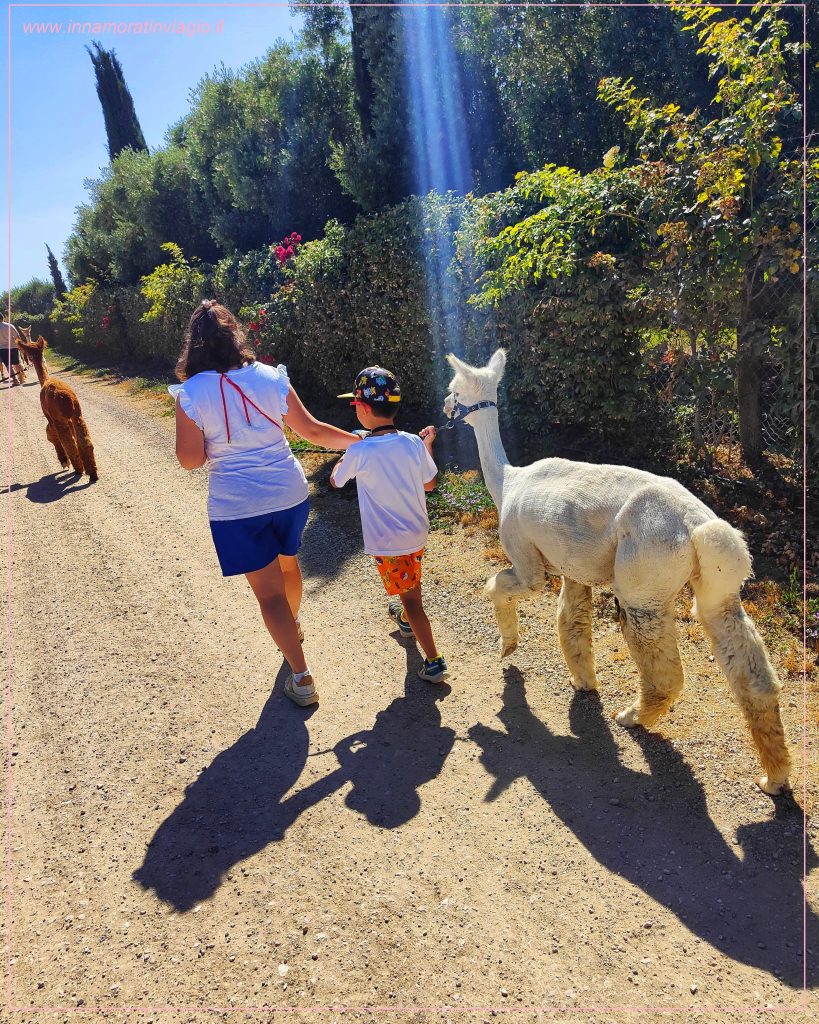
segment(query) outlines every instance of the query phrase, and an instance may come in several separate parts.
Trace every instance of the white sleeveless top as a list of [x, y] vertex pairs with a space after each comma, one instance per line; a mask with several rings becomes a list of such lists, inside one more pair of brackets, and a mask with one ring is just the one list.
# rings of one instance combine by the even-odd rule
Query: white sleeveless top
[[201, 371], [182, 384], [169, 386], [168, 390], [179, 402], [182, 409], [204, 433], [209, 479], [208, 517], [215, 521], [240, 519], [291, 508], [308, 498], [308, 486], [302, 467], [292, 454], [283, 432], [290, 384], [285, 366], [274, 367], [256, 362], [220, 375], [219, 371]]

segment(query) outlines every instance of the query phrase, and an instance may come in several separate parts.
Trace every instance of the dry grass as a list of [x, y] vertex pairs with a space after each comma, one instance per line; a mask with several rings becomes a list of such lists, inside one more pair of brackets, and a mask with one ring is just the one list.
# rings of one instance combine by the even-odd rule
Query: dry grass
[[498, 543], [485, 548], [484, 553], [484, 558], [489, 561], [499, 564], [507, 565], [511, 565], [502, 548]]
[[562, 578], [558, 576], [547, 576], [546, 591], [555, 594], [559, 594], [562, 586]]
[[700, 642], [704, 641], [704, 636], [701, 625], [696, 621], [689, 621], [685, 627], [685, 632], [688, 638], [693, 641]]
[[762, 621], [766, 618], [779, 614], [783, 603], [782, 588], [780, 584], [770, 579], [749, 581], [744, 588], [743, 605], [749, 615], [756, 620]]
[[801, 676], [804, 670], [809, 677], [816, 673], [816, 655], [809, 651], [804, 651], [802, 645], [792, 640], [782, 660], [782, 669], [790, 676]]

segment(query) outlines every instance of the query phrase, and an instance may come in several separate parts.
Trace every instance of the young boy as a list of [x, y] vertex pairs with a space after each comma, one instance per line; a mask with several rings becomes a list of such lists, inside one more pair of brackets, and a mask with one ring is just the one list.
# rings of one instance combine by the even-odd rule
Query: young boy
[[360, 443], [352, 445], [335, 467], [331, 476], [331, 486], [339, 488], [356, 477], [365, 549], [374, 558], [387, 594], [399, 598], [389, 603], [389, 612], [404, 637], [416, 637], [426, 656], [418, 677], [433, 682], [442, 682], [448, 674], [446, 662], [437, 649], [421, 597], [421, 563], [429, 527], [424, 493], [434, 488], [438, 470], [430, 454], [437, 433], [433, 426], [427, 427], [417, 436], [398, 430], [394, 422], [401, 399], [400, 385], [393, 374], [381, 367], [368, 367], [357, 375], [353, 393], [337, 396], [352, 399], [359, 422], [369, 432]]

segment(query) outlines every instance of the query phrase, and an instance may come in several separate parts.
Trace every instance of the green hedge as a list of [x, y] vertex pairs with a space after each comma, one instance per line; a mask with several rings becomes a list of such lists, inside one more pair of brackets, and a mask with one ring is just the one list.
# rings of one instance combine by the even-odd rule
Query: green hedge
[[266, 304], [245, 311], [260, 327], [261, 352], [276, 362], [285, 362], [300, 389], [308, 398], [323, 399], [350, 389], [357, 372], [366, 365], [381, 364], [392, 370], [402, 381], [405, 409], [428, 412], [441, 409], [448, 370], [444, 360], [444, 345], [437, 329], [435, 304], [429, 300], [425, 265], [437, 257], [436, 218], [457, 216], [460, 202], [449, 197], [424, 199], [414, 198], [370, 218], [359, 218], [350, 228], [329, 221], [322, 239], [303, 245], [287, 269], [287, 279]]
[[[506, 297], [494, 307], [478, 308], [468, 300], [477, 293], [485, 268], [479, 257], [481, 239], [515, 222], [526, 212], [509, 191], [482, 198], [447, 196], [413, 197], [390, 209], [347, 226], [331, 220], [321, 238], [298, 246], [282, 268], [270, 247], [222, 259], [215, 267], [188, 262], [176, 245], [165, 247], [170, 258], [137, 286], [113, 289], [86, 282], [55, 305], [49, 326], [58, 345], [79, 347], [95, 356], [172, 368], [194, 306], [206, 295], [221, 300], [246, 323], [263, 359], [287, 364], [295, 385], [308, 402], [323, 405], [350, 388], [356, 373], [366, 365], [381, 363], [401, 377], [409, 416], [439, 422], [450, 373], [444, 357], [449, 350], [480, 366], [499, 345], [508, 350], [507, 371], [500, 398], [502, 429], [512, 457], [540, 457], [560, 447], [599, 452], [607, 458], [668, 461], [677, 448], [690, 442], [697, 394], [719, 391], [729, 415], [735, 406], [731, 384], [716, 386], [724, 364], [692, 359], [686, 371], [690, 394], [661, 400], [655, 348], [672, 338], [666, 309], [622, 262], [597, 253], [577, 264], [573, 272]], [[782, 413], [801, 421], [801, 303], [778, 335], [783, 372]], [[814, 320], [809, 321], [809, 376], [816, 371]], [[443, 281], [450, 298], [444, 306], [439, 291]], [[816, 435], [816, 417], [809, 417], [809, 427]]]

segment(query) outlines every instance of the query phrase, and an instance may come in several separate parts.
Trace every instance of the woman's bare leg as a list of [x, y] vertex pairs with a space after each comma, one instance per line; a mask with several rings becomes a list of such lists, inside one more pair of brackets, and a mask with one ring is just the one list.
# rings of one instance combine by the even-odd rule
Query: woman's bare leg
[[285, 576], [277, 559], [262, 569], [245, 575], [258, 601], [264, 622], [275, 643], [279, 647], [294, 673], [302, 673], [308, 670], [286, 590]]
[[302, 598], [302, 577], [297, 556], [280, 555], [278, 561], [284, 577], [285, 593], [294, 619], [298, 619], [300, 606]]

